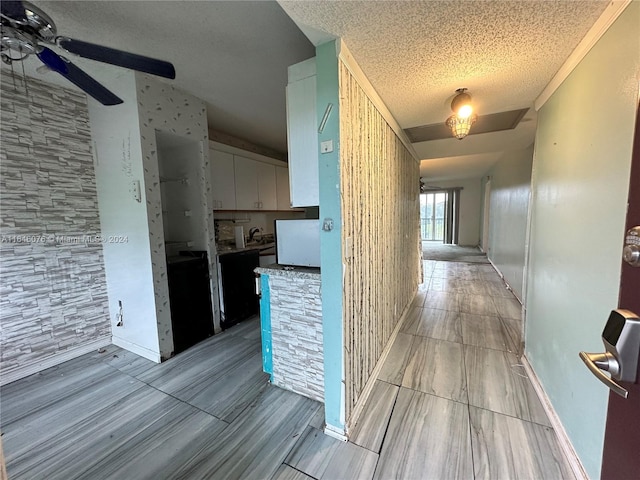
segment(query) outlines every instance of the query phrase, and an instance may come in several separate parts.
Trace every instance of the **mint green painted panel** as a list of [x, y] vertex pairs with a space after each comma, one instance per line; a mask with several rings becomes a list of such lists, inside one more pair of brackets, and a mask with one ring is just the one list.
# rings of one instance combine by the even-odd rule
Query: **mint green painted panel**
[[325, 422], [336, 430], [344, 430], [345, 423], [344, 412], [343, 356], [342, 285], [341, 207], [339, 163], [340, 138], [339, 133], [339, 89], [338, 62], [335, 41], [316, 47], [317, 71], [317, 115], [319, 124], [329, 104], [333, 106], [318, 143], [327, 140], [333, 140], [334, 150], [329, 153], [319, 154], [319, 179], [320, 221], [322, 225], [324, 218], [333, 220], [333, 230], [321, 232], [321, 263], [324, 361], [325, 403]]
[[525, 261], [525, 249], [532, 167], [533, 147], [519, 151], [507, 152], [490, 171], [491, 183], [490, 221], [489, 232], [489, 257], [503, 275], [505, 279], [519, 298], [523, 300], [523, 276]]
[[623, 238], [635, 116], [638, 103], [638, 79], [640, 75], [640, 43], [638, 39], [638, 20], [640, 16], [640, 2], [632, 2], [539, 111], [533, 169], [532, 221], [527, 293], [526, 353], [590, 478], [599, 478], [600, 474], [608, 391], [585, 367], [577, 356], [579, 351], [601, 351], [603, 347], [600, 336], [610, 310], [617, 307]]
[[271, 376], [270, 380], [273, 380], [272, 340], [270, 303], [271, 303], [270, 295], [269, 276], [261, 273], [260, 278], [261, 291], [260, 306], [261, 331], [263, 371]]

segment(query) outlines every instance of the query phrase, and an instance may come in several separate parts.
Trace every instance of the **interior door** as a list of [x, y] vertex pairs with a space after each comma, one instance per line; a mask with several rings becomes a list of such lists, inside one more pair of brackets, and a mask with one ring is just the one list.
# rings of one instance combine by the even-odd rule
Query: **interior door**
[[[640, 474], [640, 378], [637, 378], [635, 383], [621, 382], [622, 386], [629, 392], [627, 400], [612, 392], [609, 399], [601, 479], [606, 480], [613, 480], [637, 478]], [[630, 181], [629, 204], [627, 215], [627, 230], [640, 224], [640, 109], [639, 107], [636, 121]], [[632, 267], [623, 261], [620, 290], [619, 307], [640, 314], [640, 267]]]

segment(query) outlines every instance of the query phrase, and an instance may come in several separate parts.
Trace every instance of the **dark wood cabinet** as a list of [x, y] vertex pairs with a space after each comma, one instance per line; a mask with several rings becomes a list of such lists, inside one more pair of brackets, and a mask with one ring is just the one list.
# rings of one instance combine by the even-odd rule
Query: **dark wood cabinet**
[[222, 298], [221, 311], [221, 327], [225, 329], [239, 322], [259, 313], [259, 301], [255, 291], [255, 278], [254, 269], [259, 266], [259, 250], [254, 250], [226, 254], [219, 256], [221, 275]]
[[169, 293], [174, 345], [174, 355], [205, 339], [214, 333], [209, 276], [208, 262], [206, 256], [201, 257], [180, 256], [169, 258], [167, 262]]

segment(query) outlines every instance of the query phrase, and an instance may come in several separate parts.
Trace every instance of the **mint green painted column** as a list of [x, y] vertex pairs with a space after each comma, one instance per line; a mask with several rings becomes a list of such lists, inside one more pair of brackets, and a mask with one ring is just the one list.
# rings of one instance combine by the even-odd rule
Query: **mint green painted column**
[[272, 339], [271, 324], [271, 302], [270, 293], [269, 276], [263, 273], [260, 276], [261, 293], [260, 302], [261, 338], [262, 342], [262, 349], [263, 371], [270, 375], [270, 380], [273, 381]]
[[344, 434], [345, 424], [345, 402], [344, 393], [342, 295], [341, 210], [339, 152], [340, 147], [339, 126], [339, 82], [336, 43], [333, 41], [316, 47], [317, 81], [317, 120], [319, 125], [330, 103], [332, 108], [323, 130], [319, 135], [319, 142], [333, 140], [333, 152], [319, 154], [319, 182], [320, 220], [321, 226], [325, 219], [331, 219], [333, 226], [332, 230], [321, 232], [321, 268], [322, 290], [323, 332], [325, 398], [325, 419], [328, 431], [338, 434]]

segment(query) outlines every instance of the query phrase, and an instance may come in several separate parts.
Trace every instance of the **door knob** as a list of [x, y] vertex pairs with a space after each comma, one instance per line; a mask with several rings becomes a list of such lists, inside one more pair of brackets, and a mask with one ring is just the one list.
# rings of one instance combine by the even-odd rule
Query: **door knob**
[[640, 226], [636, 226], [628, 230], [625, 239], [625, 245], [623, 251], [623, 260], [630, 265], [634, 267], [640, 267]]
[[[605, 349], [605, 353], [592, 353], [580, 352], [579, 356], [591, 372], [603, 383], [616, 393], [624, 398], [628, 398], [628, 391], [617, 383], [617, 381], [628, 382], [635, 382], [638, 378], [638, 361], [640, 354], [640, 318], [634, 313], [628, 310], [618, 309], [612, 311], [602, 333], [602, 339]], [[606, 375], [604, 371], [609, 372], [610, 376]]]
[[603, 371], [609, 371], [613, 375], [619, 371], [619, 364], [613, 355], [608, 352], [595, 354], [593, 353], [579, 352], [580, 357], [592, 373], [603, 383], [616, 393], [624, 398], [628, 398], [628, 391], [619, 385], [611, 378], [603, 373]]
[[627, 263], [632, 266], [640, 266], [640, 247], [636, 245], [625, 245], [623, 252], [623, 260]]

